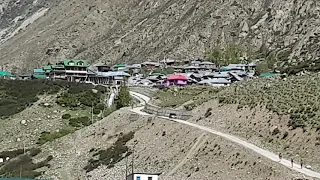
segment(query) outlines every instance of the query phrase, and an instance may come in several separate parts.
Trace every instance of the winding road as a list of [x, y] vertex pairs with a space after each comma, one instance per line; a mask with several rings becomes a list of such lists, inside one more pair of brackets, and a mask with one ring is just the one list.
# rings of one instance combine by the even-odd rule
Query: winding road
[[[166, 119], [172, 121], [194, 127], [200, 129], [209, 133], [214, 134], [238, 144], [259, 154], [271, 160], [279, 163], [286, 167], [310, 177], [316, 178], [320, 178], [320, 173], [305, 168], [301, 169], [299, 164], [294, 163], [294, 165], [292, 169], [291, 166], [291, 161], [284, 159], [280, 162], [279, 161], [278, 155], [274, 153], [267, 150], [265, 150], [255, 145], [241, 139], [237, 137], [224, 133], [202, 126], [189, 122], [182, 120], [169, 118], [167, 117], [157, 116], [160, 118]], [[144, 112], [142, 112], [143, 106], [144, 106], [146, 102], [150, 101], [150, 98], [142, 94], [135, 92], [130, 91], [130, 95], [136, 98], [140, 101], [140, 106], [132, 109], [131, 111], [141, 115], [151, 115]]]

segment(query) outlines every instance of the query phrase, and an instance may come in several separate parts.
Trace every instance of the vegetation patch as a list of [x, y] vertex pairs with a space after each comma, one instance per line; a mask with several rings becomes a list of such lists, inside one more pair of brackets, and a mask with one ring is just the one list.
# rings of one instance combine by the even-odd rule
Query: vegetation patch
[[88, 117], [86, 116], [82, 116], [84, 117], [71, 118], [69, 121], [69, 125], [73, 127], [79, 127], [88, 126], [92, 124], [92, 120]]
[[19, 149], [17, 150], [0, 152], [0, 158], [4, 158], [9, 157], [11, 161], [5, 161], [4, 163], [0, 164], [0, 177], [18, 177], [31, 178], [35, 178], [43, 174], [43, 171], [37, 171], [37, 169], [45, 167], [50, 167], [50, 166], [49, 162], [54, 158], [51, 156], [49, 156], [44, 160], [40, 162], [36, 163], [33, 162], [33, 157], [37, 155], [41, 152], [41, 149], [35, 148], [31, 149], [25, 149], [27, 150]]
[[202, 87], [185, 87], [181, 88], [175, 87], [169, 89], [159, 90], [157, 93], [156, 98], [160, 100], [160, 102], [159, 106], [164, 107], [176, 107], [181, 105], [192, 99], [195, 96], [199, 95], [203, 89]]
[[[97, 168], [101, 165], [104, 165], [108, 167], [106, 168], [113, 168], [115, 164], [119, 162], [128, 156], [132, 153], [126, 145], [127, 142], [134, 138], [134, 132], [130, 132], [127, 134], [123, 135], [120, 137], [118, 139], [111, 147], [105, 150], [101, 150], [93, 154], [93, 158], [89, 160], [88, 165], [84, 167], [84, 171], [85, 169], [87, 173]], [[96, 150], [91, 150], [94, 151]]]
[[130, 96], [129, 89], [126, 87], [121, 87], [119, 93], [118, 92], [118, 97], [115, 101], [116, 109], [119, 109], [123, 107], [129, 106], [131, 102], [131, 98]]
[[0, 80], [0, 117], [4, 118], [18, 113], [22, 111], [26, 108], [32, 105], [34, 102], [38, 101], [38, 95], [47, 94], [54, 94], [60, 91], [60, 89], [68, 86], [68, 84], [64, 82], [41, 81], [37, 80], [28, 81], [24, 81], [14, 80], [16, 81], [8, 80]]
[[97, 106], [99, 103], [103, 103], [105, 96], [104, 96], [107, 91], [107, 89], [103, 87], [93, 89], [92, 85], [91, 84], [88, 88], [88, 85], [84, 85], [84, 87], [80, 86], [78, 88], [76, 87], [71, 87], [59, 97], [58, 98], [56, 102], [60, 105], [63, 106], [72, 108], [79, 107], [87, 106], [88, 107]]
[[51, 142], [68, 134], [75, 132], [76, 129], [74, 128], [67, 127], [69, 128], [65, 128], [57, 131], [52, 132], [48, 132], [46, 131], [42, 132], [37, 142], [37, 144], [42, 145], [48, 142]]
[[291, 77], [287, 79], [264, 79], [254, 80], [247, 82], [234, 84], [220, 93], [219, 92], [218, 98], [220, 103], [233, 104], [237, 104], [242, 107], [248, 107], [253, 108], [255, 107], [266, 106], [267, 109], [280, 115], [290, 114], [291, 119], [287, 125], [294, 129], [299, 127], [303, 128], [309, 126], [312, 128], [317, 128], [320, 124], [320, 110], [319, 112], [320, 104], [318, 100], [320, 97], [320, 85], [319, 87], [320, 79], [319, 75], [309, 75], [307, 76]]

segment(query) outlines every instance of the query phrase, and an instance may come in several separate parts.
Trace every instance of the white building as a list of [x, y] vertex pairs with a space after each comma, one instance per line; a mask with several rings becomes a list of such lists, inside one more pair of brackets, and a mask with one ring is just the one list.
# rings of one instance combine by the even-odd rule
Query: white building
[[159, 180], [159, 175], [162, 173], [134, 173], [132, 174], [131, 174], [127, 176], [127, 180]]

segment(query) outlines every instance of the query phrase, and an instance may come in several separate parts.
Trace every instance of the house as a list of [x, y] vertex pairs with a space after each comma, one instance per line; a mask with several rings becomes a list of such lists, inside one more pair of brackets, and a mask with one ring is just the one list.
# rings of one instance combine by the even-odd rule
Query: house
[[149, 62], [145, 62], [141, 64], [142, 66], [148, 68], [148, 69], [152, 69], [160, 67], [160, 63], [155, 62], [151, 62], [147, 61]]
[[207, 61], [203, 61], [205, 62], [200, 62], [199, 64], [199, 68], [200, 67], [204, 69], [211, 70], [217, 70], [215, 63]]
[[127, 65], [125, 64], [117, 64], [115, 65], [111, 68], [115, 71], [125, 71], [123, 70], [127, 69]]
[[45, 74], [48, 78], [51, 74], [52, 70], [52, 66], [50, 65], [45, 65], [47, 66], [43, 66], [42, 68], [45, 72]]
[[66, 79], [66, 72], [65, 67], [63, 62], [59, 62], [61, 63], [56, 63], [58, 64], [54, 65], [51, 66], [52, 70], [50, 75], [51, 79], [64, 79], [62, 80]]
[[185, 67], [183, 70], [184, 73], [193, 72], [197, 72], [201, 69], [200, 68], [199, 66], [187, 66], [189, 67]]
[[230, 70], [235, 71], [245, 71], [246, 69], [246, 65], [242, 64], [229, 64], [228, 66], [224, 66], [220, 68], [220, 71], [232, 71]]
[[197, 84], [201, 85], [205, 85], [217, 87], [224, 86], [229, 86], [231, 83], [232, 82], [224, 78], [217, 78], [215, 79], [209, 79], [201, 81]]
[[94, 72], [90, 70], [88, 74], [88, 76], [87, 81], [96, 84], [103, 84], [116, 85], [127, 84], [128, 78], [129, 76], [130, 78], [130, 74], [126, 73], [122, 71], [117, 71], [99, 72]]
[[94, 67], [96, 68], [98, 72], [107, 72], [112, 71], [111, 67], [107, 65], [98, 65]]
[[19, 75], [19, 79], [22, 80], [30, 80], [32, 78], [32, 74], [26, 73], [28, 74], [23, 74]]
[[0, 79], [13, 79], [14, 77], [15, 76], [11, 73], [6, 71], [0, 71]]
[[33, 79], [47, 79], [47, 77], [45, 72], [42, 68], [40, 69], [35, 69], [34, 68], [33, 73], [31, 77]]
[[169, 76], [165, 82], [165, 84], [167, 87], [173, 85], [178, 85], [182, 86], [187, 85], [188, 79], [188, 78], [180, 74], [177, 74]]
[[64, 60], [63, 63], [65, 67], [65, 71], [67, 80], [70, 82], [83, 82], [86, 80], [87, 76], [88, 62], [85, 60]]
[[127, 180], [159, 180], [159, 175], [162, 173], [133, 173], [129, 175], [128, 175], [126, 179]]
[[177, 62], [175, 60], [171, 59], [163, 59], [165, 60], [161, 60], [160, 63], [164, 64], [166, 66], [171, 66], [176, 64]]

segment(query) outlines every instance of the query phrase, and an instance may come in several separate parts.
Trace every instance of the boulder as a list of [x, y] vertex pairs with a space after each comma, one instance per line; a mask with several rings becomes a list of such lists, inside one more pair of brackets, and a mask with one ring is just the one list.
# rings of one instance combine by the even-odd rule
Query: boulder
[[94, 89], [92, 89], [92, 92], [96, 94], [97, 92], [98, 94], [98, 90]]
[[274, 126], [270, 128], [270, 134], [275, 135], [279, 134], [280, 132], [280, 130], [279, 130], [278, 126]]
[[312, 167], [309, 165], [306, 166], [307, 169], [311, 169]]
[[26, 125], [27, 121], [25, 120], [21, 120], [21, 124], [24, 125]]
[[44, 103], [43, 106], [45, 107], [49, 107], [51, 105], [48, 103]]

